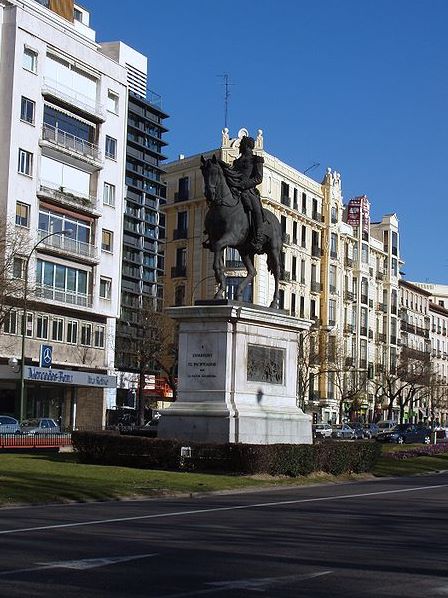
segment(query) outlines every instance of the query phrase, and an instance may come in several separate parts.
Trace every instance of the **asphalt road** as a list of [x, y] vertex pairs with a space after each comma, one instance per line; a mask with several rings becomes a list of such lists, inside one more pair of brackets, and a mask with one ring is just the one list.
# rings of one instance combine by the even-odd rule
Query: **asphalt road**
[[0, 596], [25, 598], [56, 596], [66, 598], [149, 596], [154, 598], [215, 597], [246, 597], [264, 595], [270, 598], [314, 596], [399, 597], [448, 596], [448, 473], [402, 479], [175, 499], [0, 509]]

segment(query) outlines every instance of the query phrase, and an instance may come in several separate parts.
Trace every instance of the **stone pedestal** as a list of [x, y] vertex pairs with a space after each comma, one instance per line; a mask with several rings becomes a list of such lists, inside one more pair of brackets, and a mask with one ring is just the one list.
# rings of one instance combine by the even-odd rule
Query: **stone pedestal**
[[276, 310], [229, 301], [220, 301], [192, 306], [171, 308], [167, 310], [169, 316], [180, 322], [179, 347], [178, 399], [170, 408], [163, 411], [158, 430], [158, 437], [176, 439], [187, 442], [268, 444], [283, 443], [312, 443], [311, 416], [307, 415], [296, 405], [298, 331], [309, 328], [310, 321], [296, 319]]

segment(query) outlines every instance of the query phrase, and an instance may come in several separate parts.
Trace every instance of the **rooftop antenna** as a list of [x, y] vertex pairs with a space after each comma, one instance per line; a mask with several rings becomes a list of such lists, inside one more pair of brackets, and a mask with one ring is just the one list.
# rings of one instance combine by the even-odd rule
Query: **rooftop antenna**
[[320, 163], [316, 162], [302, 172], [305, 174], [310, 171], [320, 166]]
[[225, 88], [224, 99], [224, 127], [228, 129], [228, 105], [230, 96], [230, 92], [229, 87], [234, 84], [229, 82], [229, 76], [226, 72], [222, 75], [218, 75], [218, 76], [223, 78], [223, 83]]

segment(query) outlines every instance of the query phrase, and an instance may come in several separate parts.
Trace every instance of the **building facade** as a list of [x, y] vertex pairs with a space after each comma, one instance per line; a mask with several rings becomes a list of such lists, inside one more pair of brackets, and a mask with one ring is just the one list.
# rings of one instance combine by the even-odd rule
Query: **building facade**
[[127, 123], [126, 160], [126, 191], [123, 230], [123, 250], [121, 276], [121, 310], [117, 328], [115, 363], [118, 379], [118, 403], [131, 406], [135, 405], [135, 391], [138, 385], [138, 375], [139, 367], [127, 341], [137, 337], [141, 311], [149, 302], [156, 310], [162, 307], [163, 287], [159, 279], [164, 269], [165, 215], [159, 210], [165, 202], [165, 185], [162, 181], [165, 142], [163, 137], [167, 130], [163, 123], [168, 116], [162, 109], [161, 97], [147, 89], [148, 59], [121, 42], [102, 44], [102, 50], [126, 68], [129, 89]]
[[[0, 209], [10, 231], [25, 238], [27, 246], [16, 258], [16, 266], [11, 276], [22, 279], [28, 275], [28, 288], [10, 299], [13, 305], [3, 323], [0, 339], [0, 412], [30, 417], [45, 416], [59, 418], [64, 427], [102, 426], [108, 393], [115, 394], [116, 380], [112, 373], [114, 364], [115, 322], [119, 314], [122, 223], [124, 190], [125, 138], [128, 96], [126, 69], [103, 53], [89, 24], [89, 12], [71, 0], [43, 2], [6, 0], [0, 8], [2, 51], [0, 71], [1, 139], [4, 150], [0, 159]], [[18, 406], [17, 380], [20, 374], [22, 338], [24, 343], [25, 404]], [[52, 352], [51, 368], [38, 359], [43, 345]], [[18, 370], [9, 366], [12, 357], [19, 362]], [[23, 323], [24, 298], [27, 303], [27, 318]]]
[[[260, 130], [255, 139], [255, 153], [264, 158], [264, 177], [259, 189], [263, 206], [272, 211], [279, 219], [283, 234], [282, 268], [280, 287], [280, 307], [294, 316], [310, 320], [314, 323], [309, 337], [318, 357], [310, 365], [310, 378], [304, 406], [319, 419], [334, 422], [353, 415], [367, 419], [374, 416], [374, 391], [370, 380], [395, 363], [397, 358], [399, 329], [398, 316], [398, 286], [400, 266], [398, 219], [394, 214], [384, 216], [380, 222], [370, 222], [370, 206], [366, 196], [354, 198], [344, 206], [340, 174], [328, 170], [321, 184], [266, 152], [263, 145], [263, 135]], [[166, 246], [165, 305], [189, 305], [198, 299], [211, 298], [215, 291], [211, 252], [203, 249], [203, 225], [207, 208], [200, 165], [200, 155], [180, 159], [167, 165]], [[268, 272], [265, 256], [256, 256], [257, 276], [253, 287], [248, 287], [246, 299], [260, 305], [268, 305], [274, 290], [274, 279]], [[248, 131], [242, 128], [234, 139], [230, 137], [228, 130], [223, 129], [220, 148], [203, 153], [205, 158], [214, 155], [230, 164], [238, 155], [239, 141]], [[233, 299], [236, 286], [245, 270], [237, 251], [229, 248], [226, 252], [227, 296]], [[336, 369], [359, 384], [359, 407], [356, 414], [349, 414], [346, 408], [353, 398], [344, 405], [341, 381], [337, 379]], [[325, 348], [331, 347], [331, 361]]]

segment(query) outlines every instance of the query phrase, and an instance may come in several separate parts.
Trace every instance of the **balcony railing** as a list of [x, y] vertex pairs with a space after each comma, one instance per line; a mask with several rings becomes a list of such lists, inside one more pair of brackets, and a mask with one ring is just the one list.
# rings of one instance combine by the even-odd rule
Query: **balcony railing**
[[360, 327], [360, 335], [363, 336], [367, 336], [367, 327]]
[[[42, 241], [41, 246], [57, 250], [83, 257], [93, 259], [98, 259], [98, 253], [95, 246], [69, 237], [61, 234], [62, 235], [53, 235]], [[50, 232], [42, 230], [38, 230], [38, 237], [40, 241]]]
[[337, 259], [338, 255], [337, 257], [337, 251], [333, 250], [330, 250], [330, 257], [334, 259]]
[[286, 206], [289, 207], [291, 206], [291, 201], [290, 197], [286, 196], [282, 196], [281, 199], [281, 203]]
[[376, 275], [376, 279], [379, 280], [383, 280], [384, 278], [384, 274], [383, 272], [377, 271]]
[[68, 291], [45, 285], [37, 285], [36, 290], [36, 295], [41, 298], [65, 304], [83, 307], [92, 307], [92, 296], [88, 294], [79, 293], [72, 291]]
[[353, 324], [345, 324], [344, 327], [344, 332], [348, 334], [350, 334], [354, 332], [354, 328]]
[[346, 256], [344, 262], [346, 267], [348, 267], [352, 268], [354, 263], [352, 258]]
[[283, 233], [282, 236], [282, 243], [288, 245], [290, 245], [290, 235], [287, 233]]
[[290, 280], [290, 272], [285, 270], [282, 268], [281, 267], [280, 274], [280, 280], [285, 282], [289, 282]]
[[345, 301], [350, 302], [354, 301], [354, 293], [351, 291], [345, 291], [344, 297]]
[[232, 269], [238, 269], [243, 268], [245, 267], [243, 262], [240, 260], [235, 260], [227, 259], [225, 263], [226, 267]]
[[316, 282], [312, 281], [311, 284], [311, 292], [316, 293], [317, 293], [321, 292], [322, 286], [320, 282]]
[[336, 286], [331, 284], [329, 286], [329, 292], [333, 294], [337, 293], [336, 292]]
[[378, 311], [385, 313], [387, 313], [387, 305], [384, 303], [378, 303]]
[[317, 257], [321, 257], [322, 253], [322, 251], [320, 247], [319, 246], [315, 246], [313, 245], [311, 249], [312, 256]]
[[45, 77], [42, 89], [42, 95], [47, 96], [51, 96], [57, 99], [61, 100], [65, 103], [75, 107], [85, 113], [96, 116], [99, 120], [104, 121], [106, 117], [106, 112], [103, 105], [86, 96], [75, 89], [66, 86], [57, 81], [47, 77]]
[[312, 219], [318, 222], [322, 222], [323, 220], [322, 214], [316, 211], [313, 211], [312, 214]]
[[83, 139], [66, 132], [44, 122], [42, 129], [42, 140], [46, 141], [56, 146], [61, 149], [68, 151], [75, 154], [80, 157], [97, 162], [101, 162], [101, 153], [98, 146]]
[[81, 192], [62, 186], [58, 187], [56, 183], [43, 180], [41, 180], [38, 192], [36, 193], [61, 204], [81, 210], [85, 210], [90, 212], [98, 210], [98, 200], [96, 196], [81, 193]]

